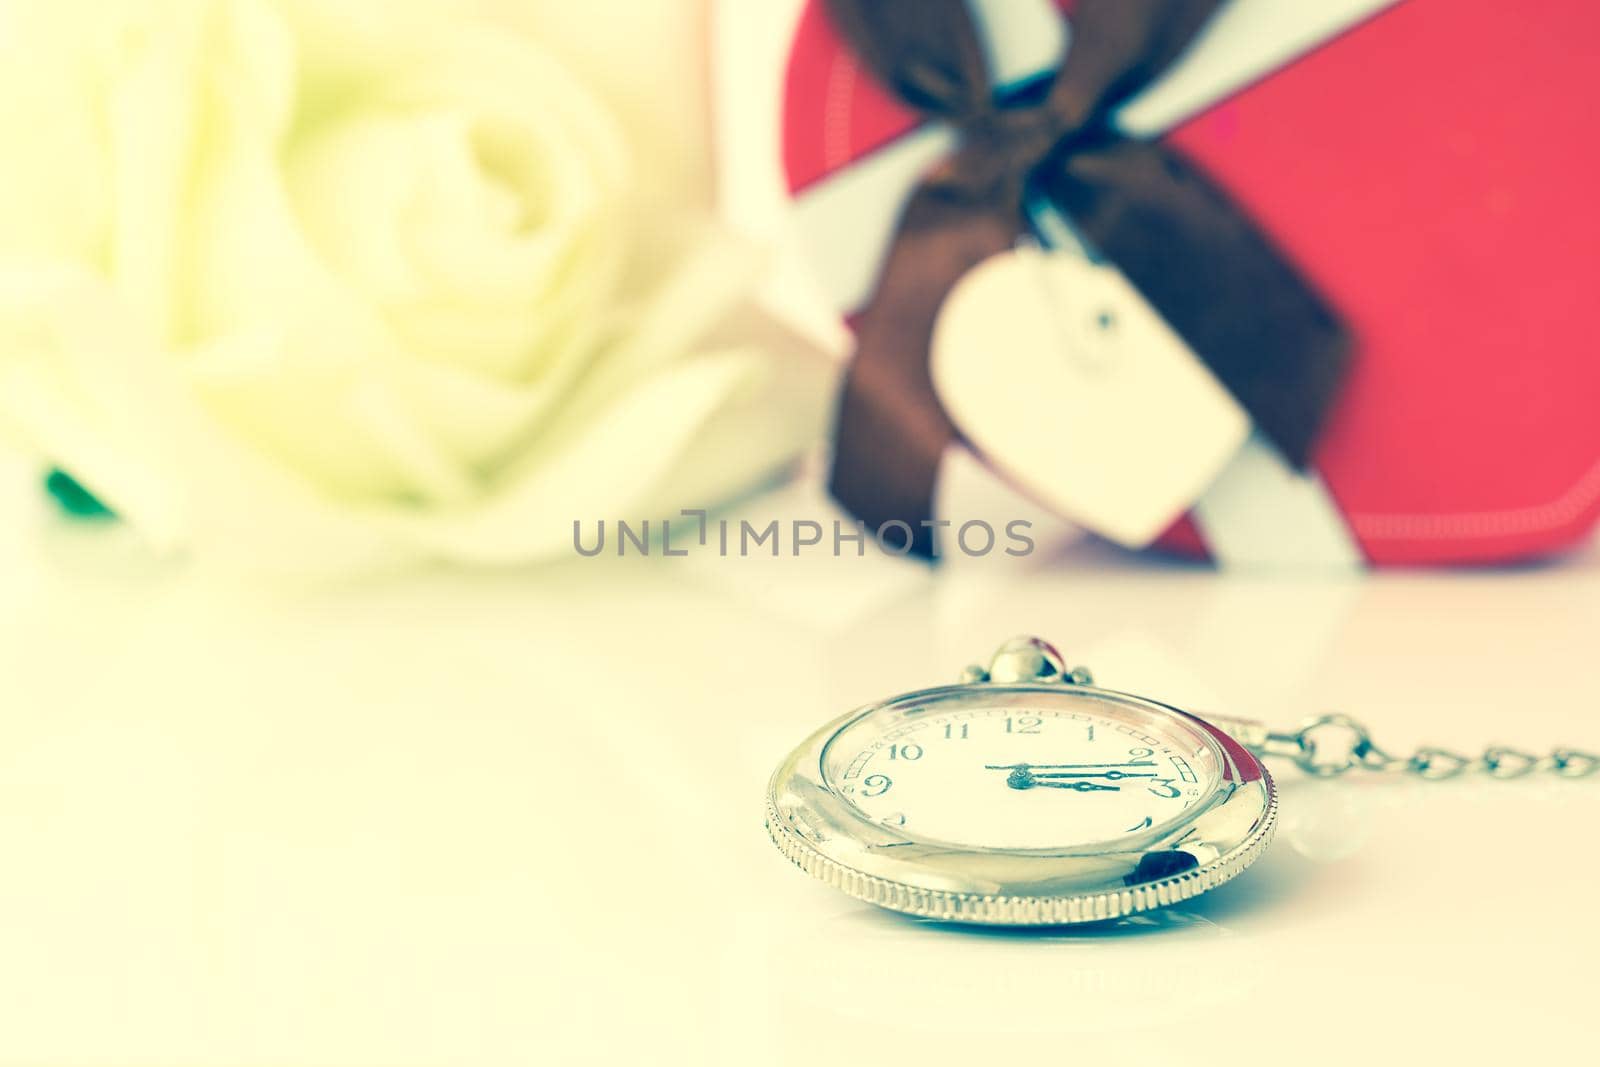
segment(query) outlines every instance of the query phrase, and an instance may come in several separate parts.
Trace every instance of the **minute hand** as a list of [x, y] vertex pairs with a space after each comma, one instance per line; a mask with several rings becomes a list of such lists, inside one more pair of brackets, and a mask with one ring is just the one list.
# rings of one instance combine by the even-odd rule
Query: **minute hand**
[[1120, 764], [1053, 764], [1043, 765], [1022, 763], [1001, 765], [986, 765], [986, 769], [1006, 770], [1021, 774], [1033, 779], [1062, 779], [1103, 777], [1109, 780], [1119, 780], [1124, 778], [1155, 777], [1154, 772], [1145, 774], [1117, 769], [1124, 767], [1154, 767], [1152, 762], [1132, 762]]
[[1023, 769], [1032, 771], [1041, 770], [1049, 771], [1056, 770], [1075, 770], [1099, 768], [1148, 767], [1156, 766], [1154, 760], [1132, 760], [1134, 761], [1043, 764], [1018, 763], [998, 765], [986, 765], [986, 769]]
[[1128, 778], [1138, 778], [1155, 777], [1154, 773], [1137, 773], [1111, 769], [1103, 771], [1075, 771], [1071, 772], [1057, 771], [1031, 771], [1031, 776], [1037, 780], [1073, 779], [1102, 778], [1113, 781]]

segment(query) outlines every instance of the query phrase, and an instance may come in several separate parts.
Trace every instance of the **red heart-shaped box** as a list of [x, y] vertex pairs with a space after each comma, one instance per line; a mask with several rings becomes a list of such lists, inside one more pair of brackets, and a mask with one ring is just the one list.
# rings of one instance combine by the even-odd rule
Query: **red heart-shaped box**
[[[1315, 453], [1315, 468], [1365, 559], [1380, 565], [1510, 560], [1550, 553], [1585, 539], [1600, 518], [1600, 363], [1592, 337], [1600, 268], [1600, 213], [1592, 199], [1600, 178], [1594, 50], [1600, 39], [1600, 5], [1590, 0], [1549, 0], [1525, 8], [1494, 0], [1403, 0], [1351, 25], [1179, 122], [1161, 134], [1219, 179], [1341, 314], [1357, 338], [1353, 369]], [[791, 192], [802, 201], [886, 147], [927, 130], [867, 75], [845, 48], [819, 0], [812, 0], [800, 21], [787, 76], [783, 150]], [[1161, 545], [1193, 554], [1207, 551], [1199, 529], [1186, 517], [1163, 536]], [[893, 217], [860, 222], [887, 232]]]

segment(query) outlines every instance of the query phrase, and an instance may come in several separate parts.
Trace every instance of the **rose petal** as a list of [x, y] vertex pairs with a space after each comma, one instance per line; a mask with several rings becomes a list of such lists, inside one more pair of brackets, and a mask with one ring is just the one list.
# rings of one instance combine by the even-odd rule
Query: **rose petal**
[[71, 11], [51, 4], [12, 5], [0, 5], [0, 137], [0, 143], [11, 146], [0, 169], [0, 255], [17, 260], [52, 262], [87, 262], [101, 255], [111, 214], [107, 150], [94, 91], [96, 83], [87, 50], [82, 46], [82, 24], [72, 24]]
[[480, 508], [453, 515], [422, 515], [391, 520], [395, 533], [428, 552], [457, 561], [484, 564], [505, 564], [547, 557], [570, 549], [573, 522], [630, 516], [629, 507], [646, 496], [709, 418], [758, 373], [759, 362], [746, 354], [705, 356], [667, 370], [624, 396], [577, 439], [555, 454], [510, 473], [493, 500]]
[[112, 73], [107, 107], [118, 210], [111, 235], [110, 273], [130, 305], [166, 339], [193, 332], [187, 288], [192, 282], [189, 241], [196, 236], [188, 210], [203, 189], [214, 158], [224, 163], [242, 153], [270, 153], [284, 128], [293, 94], [293, 53], [285, 29], [264, 4], [192, 0], [164, 4], [127, 27], [127, 43], [119, 68]]
[[567, 427], [586, 423], [597, 409], [631, 382], [652, 373], [672, 359], [680, 357], [747, 294], [759, 260], [752, 247], [721, 232], [705, 231], [697, 244], [664, 279], [650, 299], [624, 331], [618, 344], [587, 374], [541, 438], [540, 447], [558, 445]]

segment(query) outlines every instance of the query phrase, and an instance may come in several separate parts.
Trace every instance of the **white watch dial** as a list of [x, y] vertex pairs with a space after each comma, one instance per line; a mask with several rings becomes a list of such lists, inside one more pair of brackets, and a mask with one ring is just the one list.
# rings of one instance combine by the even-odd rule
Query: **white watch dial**
[[1074, 701], [1078, 708], [1009, 702], [920, 708], [885, 708], [842, 731], [828, 745], [822, 761], [829, 786], [874, 821], [917, 839], [996, 849], [1070, 848], [1110, 842], [1168, 824], [1208, 796], [1221, 780], [1216, 750], [1201, 731], [1188, 729], [1178, 720], [1157, 721], [1111, 699]]

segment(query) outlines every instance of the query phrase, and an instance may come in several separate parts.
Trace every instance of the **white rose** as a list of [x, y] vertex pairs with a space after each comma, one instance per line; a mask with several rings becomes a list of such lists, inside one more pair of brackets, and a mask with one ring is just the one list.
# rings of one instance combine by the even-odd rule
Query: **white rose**
[[573, 520], [661, 517], [655, 510], [717, 503], [687, 492], [729, 494], [773, 470], [816, 430], [822, 389], [811, 366], [705, 340], [748, 291], [755, 269], [747, 254], [709, 233], [686, 196], [664, 192], [630, 156], [639, 137], [554, 57], [504, 22], [476, 23], [453, 6], [354, 0], [0, 0], [0, 140], [8, 154], [0, 175], [0, 431], [65, 470], [158, 544], [263, 562], [345, 567], [419, 555], [506, 563], [570, 549]]

